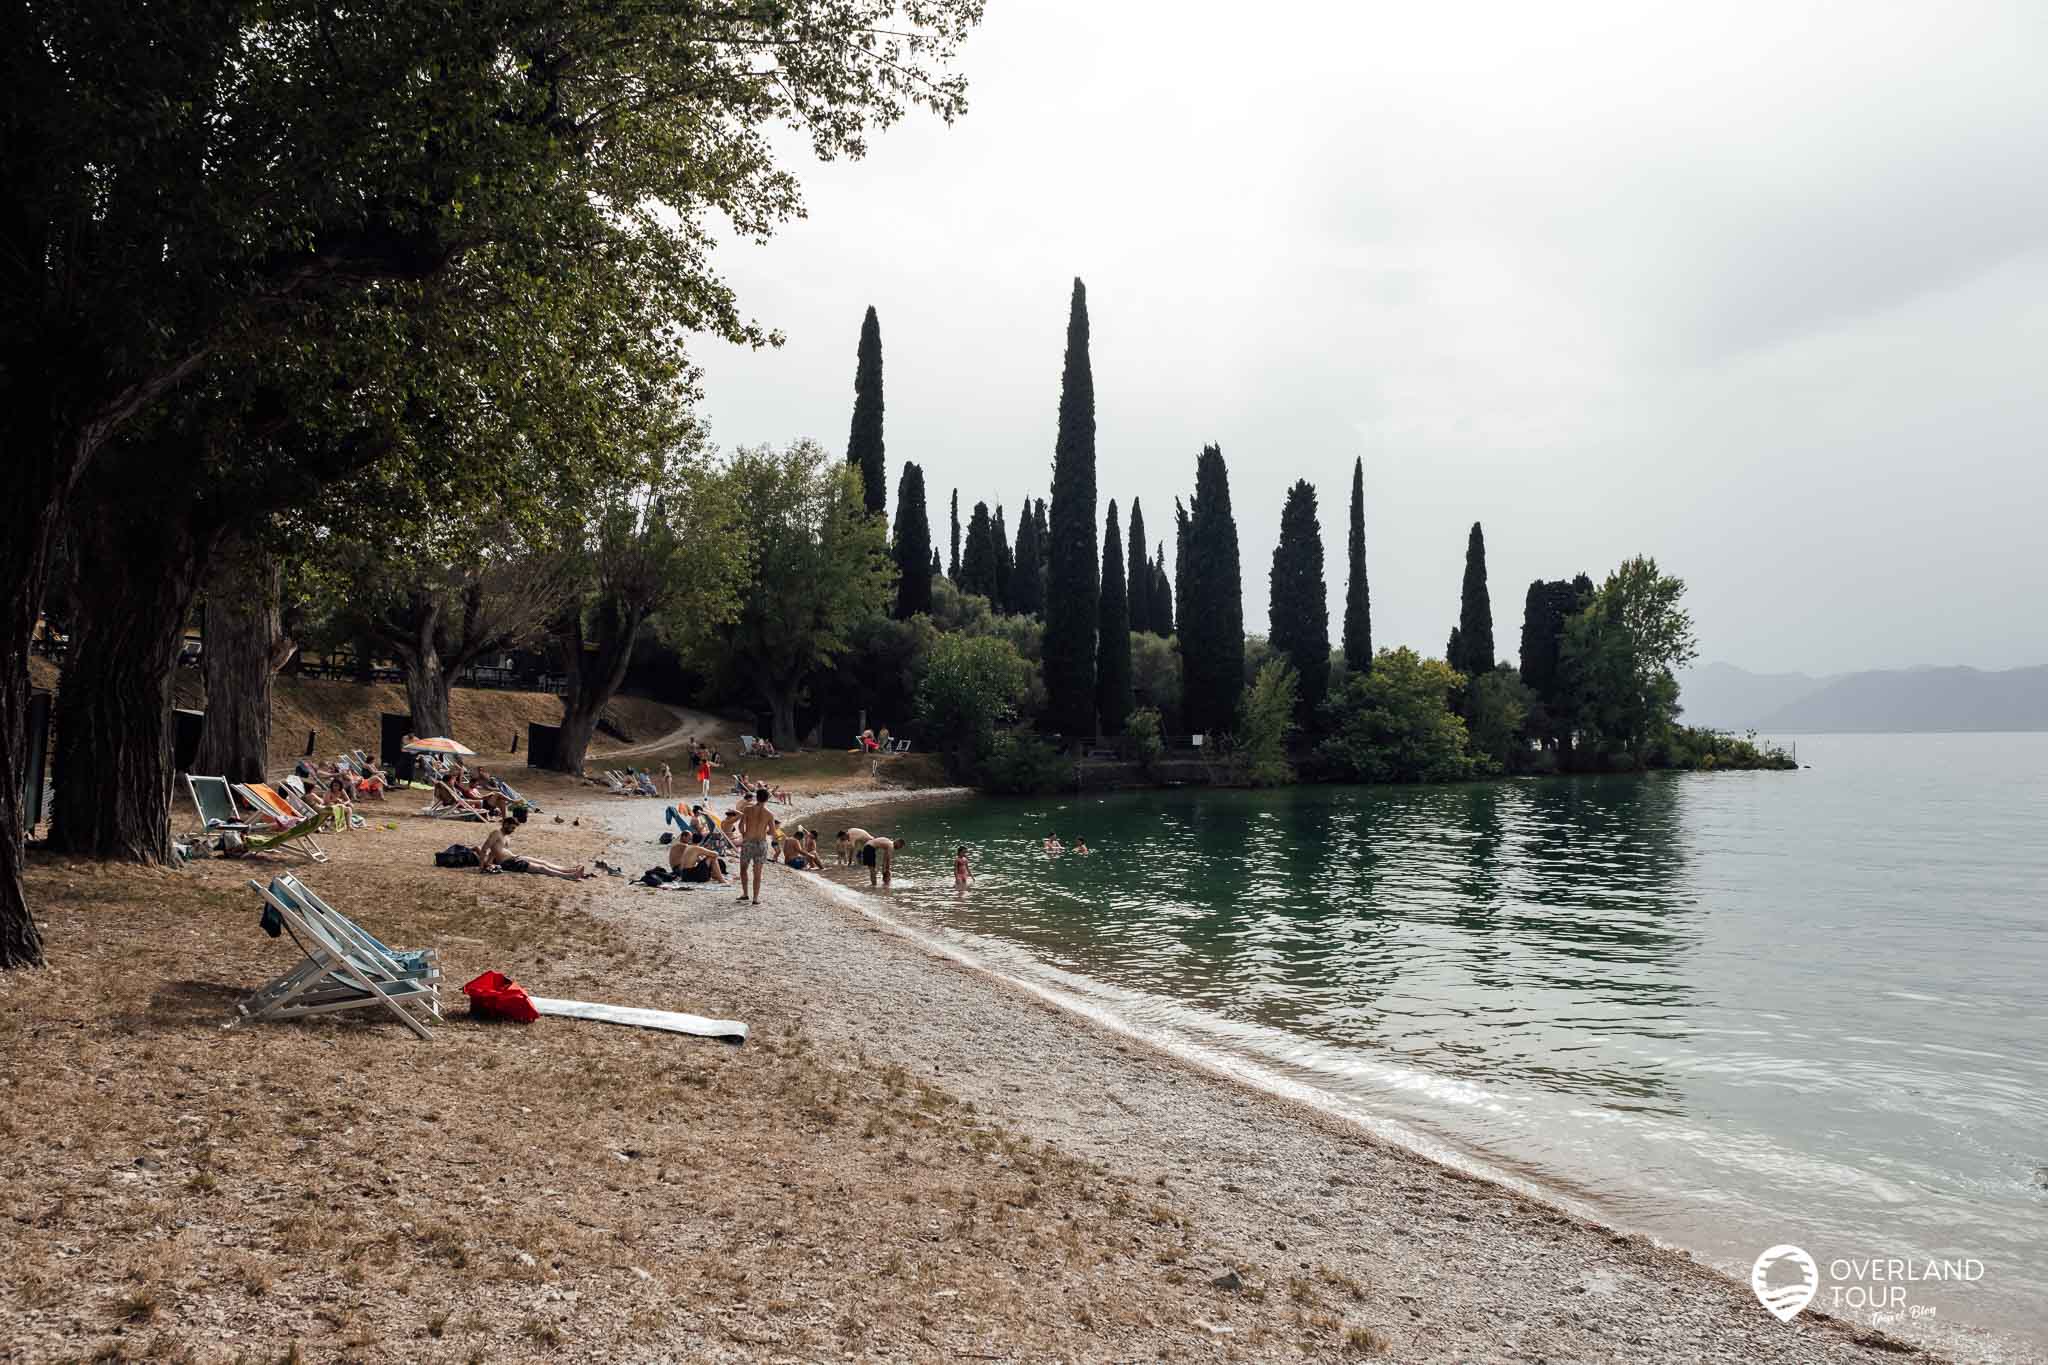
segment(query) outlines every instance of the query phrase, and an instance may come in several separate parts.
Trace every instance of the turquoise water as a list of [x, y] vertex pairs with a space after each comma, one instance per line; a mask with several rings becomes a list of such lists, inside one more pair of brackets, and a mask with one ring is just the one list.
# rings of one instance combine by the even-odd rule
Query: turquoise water
[[[1981, 1280], [1912, 1286], [1911, 1304], [2048, 1342], [2048, 735], [1799, 737], [1801, 772], [1514, 781], [1441, 788], [1319, 788], [934, 803], [873, 816], [912, 840], [893, 910], [1018, 975], [1218, 1064], [1306, 1094], [1400, 1139], [1691, 1249], [1741, 1274], [1764, 1247], [1791, 1241], [1826, 1265], [1836, 1257], [1974, 1258]], [[969, 844], [976, 885], [962, 896], [951, 888], [951, 851]], [[1046, 856], [1045, 834], [1089, 841], [1091, 856]]]

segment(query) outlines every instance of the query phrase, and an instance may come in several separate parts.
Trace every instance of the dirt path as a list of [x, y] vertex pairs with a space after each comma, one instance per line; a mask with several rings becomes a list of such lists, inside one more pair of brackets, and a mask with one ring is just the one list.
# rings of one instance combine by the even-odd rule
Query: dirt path
[[692, 737], [708, 737], [722, 739], [732, 730], [732, 723], [704, 713], [675, 706], [668, 706], [678, 722], [676, 728], [657, 738], [601, 751], [596, 756], [606, 758], [628, 758], [682, 749]]
[[[1301, 1294], [1303, 1283], [1356, 1283], [1368, 1327], [1399, 1360], [1725, 1361], [1729, 1362], [1896, 1361], [1920, 1354], [1901, 1343], [1810, 1312], [1783, 1327], [1760, 1308], [1747, 1286], [1639, 1237], [1626, 1237], [1372, 1139], [1320, 1113], [1250, 1090], [1073, 1015], [864, 912], [889, 913], [856, 868], [829, 868], [823, 879], [769, 868], [760, 909], [739, 905], [720, 888], [677, 895], [618, 888], [607, 913], [673, 948], [724, 999], [742, 1001], [755, 1028], [800, 1029], [822, 1047], [842, 1046], [953, 1091], [999, 1123], [1137, 1178], [1223, 1252], [1204, 1276], [1239, 1275], [1244, 1288], [1217, 1291], [1206, 1322], [1169, 1325], [1195, 1339], [1255, 1328], [1246, 1295]], [[2039, 1361], [2030, 1349], [1956, 1332], [1941, 1343], [1961, 1360]], [[613, 827], [632, 838], [628, 865], [653, 835], [614, 814]]]

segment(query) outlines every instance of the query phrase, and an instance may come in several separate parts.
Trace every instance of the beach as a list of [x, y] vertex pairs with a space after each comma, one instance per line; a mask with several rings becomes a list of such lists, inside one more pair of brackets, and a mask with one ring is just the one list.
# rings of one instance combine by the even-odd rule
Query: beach
[[[759, 908], [718, 886], [659, 891], [613, 876], [579, 883], [434, 868], [432, 851], [476, 831], [393, 807], [299, 875], [391, 943], [439, 949], [448, 1017], [429, 1043], [362, 1016], [223, 1029], [237, 998], [295, 960], [289, 944], [264, 937], [245, 880], [274, 870], [258, 859], [146, 873], [42, 859], [30, 869], [55, 966], [0, 989], [0, 1157], [12, 1358], [405, 1360], [1230, 1359], [1880, 1361], [1914, 1349], [1809, 1313], [1782, 1327], [1736, 1281], [1380, 1142], [1309, 1108], [1248, 1089], [1023, 992], [896, 927], [860, 869], [768, 870]], [[608, 852], [632, 875], [658, 861], [661, 805], [536, 777], [545, 809], [516, 838], [521, 852], [571, 863]], [[506, 971], [536, 993], [745, 1020], [744, 1046], [552, 1018], [524, 1028], [469, 1019], [454, 986], [486, 968]], [[903, 795], [864, 789], [835, 799], [868, 806]], [[904, 868], [929, 876], [926, 850], [906, 851]], [[1972, 1342], [1956, 1359], [2000, 1358]]]

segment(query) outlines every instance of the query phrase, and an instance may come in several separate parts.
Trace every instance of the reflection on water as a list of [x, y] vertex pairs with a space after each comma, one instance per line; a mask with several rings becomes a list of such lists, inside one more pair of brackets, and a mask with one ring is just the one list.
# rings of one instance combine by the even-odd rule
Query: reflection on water
[[[958, 897], [943, 872], [898, 890], [899, 910], [1102, 1000], [1136, 1024], [1232, 1050], [1305, 1079], [1341, 1103], [1436, 1137], [1488, 1164], [1594, 1194], [1612, 1216], [1743, 1267], [1765, 1245], [1791, 1240], [1820, 1255], [1971, 1255], [1987, 1262], [1983, 1284], [1934, 1293], [1942, 1314], [2048, 1334], [2048, 1195], [2033, 1172], [2048, 1164], [2048, 1037], [2041, 1000], [2048, 973], [2048, 736], [1838, 737], [1802, 740], [1803, 772], [1505, 782], [1438, 788], [1314, 788], [1262, 793], [1183, 791], [1099, 799], [979, 800], [876, 814], [931, 851], [969, 844], [977, 884]], [[1092, 856], [1045, 857], [1045, 834], [1089, 841]]]

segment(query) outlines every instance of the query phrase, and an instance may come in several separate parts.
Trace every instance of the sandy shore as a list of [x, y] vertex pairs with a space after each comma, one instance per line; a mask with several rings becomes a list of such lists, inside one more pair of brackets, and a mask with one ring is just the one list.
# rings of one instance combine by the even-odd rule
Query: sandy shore
[[[1810, 1313], [1781, 1326], [1760, 1307], [1746, 1286], [1640, 1237], [1625, 1237], [1375, 1140], [1311, 1109], [1250, 1090], [1076, 1016], [966, 963], [892, 917], [887, 896], [869, 891], [862, 868], [833, 868], [815, 878], [770, 867], [758, 909], [718, 890], [672, 893], [618, 888], [601, 911], [673, 944], [719, 998], [732, 1000], [759, 1028], [791, 1030], [929, 1080], [1020, 1132], [1164, 1191], [1214, 1248], [1203, 1275], [1266, 1285], [1331, 1274], [1359, 1286], [1372, 1331], [1398, 1360], [1807, 1362], [1817, 1360], [1896, 1360], [1913, 1351], [1901, 1342]], [[1206, 1327], [1187, 1322], [1182, 1330], [1226, 1341], [1248, 1315], [1239, 1293], [1217, 1289]], [[1959, 1333], [1938, 1345], [1956, 1359], [2037, 1360], [2023, 1349]], [[614, 818], [628, 868], [642, 866], [651, 832]], [[879, 805], [874, 793], [851, 793], [842, 801], [818, 797], [792, 813]]]

